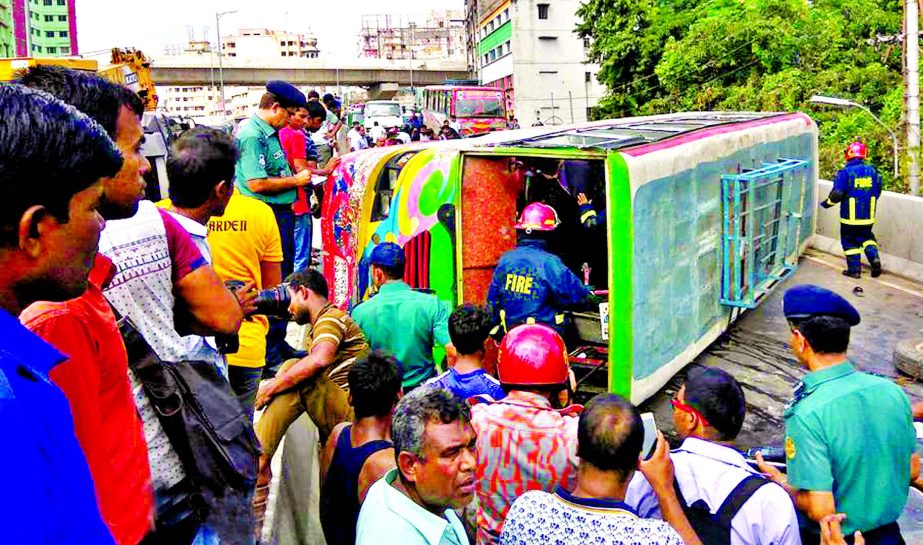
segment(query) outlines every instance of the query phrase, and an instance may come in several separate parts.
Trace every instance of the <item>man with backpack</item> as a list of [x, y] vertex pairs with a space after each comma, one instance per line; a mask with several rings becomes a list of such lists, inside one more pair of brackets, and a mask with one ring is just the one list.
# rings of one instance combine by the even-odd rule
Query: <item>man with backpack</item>
[[[788, 493], [780, 486], [763, 477], [757, 470], [749, 466], [743, 456], [733, 448], [733, 442], [741, 430], [746, 410], [744, 394], [738, 382], [728, 373], [718, 368], [694, 367], [687, 374], [685, 383], [672, 401], [674, 427], [684, 443], [670, 454], [674, 466], [675, 486], [682, 506], [690, 522], [703, 543], [739, 545], [800, 545], [801, 541], [796, 513]], [[637, 472], [625, 502], [637, 508], [642, 517], [659, 516], [659, 508], [652, 487]]]

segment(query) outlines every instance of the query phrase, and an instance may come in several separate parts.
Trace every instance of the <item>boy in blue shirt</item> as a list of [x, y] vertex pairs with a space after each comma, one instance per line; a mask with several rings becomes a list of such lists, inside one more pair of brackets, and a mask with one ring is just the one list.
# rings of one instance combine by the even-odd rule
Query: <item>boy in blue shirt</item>
[[496, 400], [506, 396], [498, 380], [486, 373], [483, 366], [489, 334], [493, 326], [493, 320], [484, 308], [466, 303], [458, 308], [450, 315], [448, 322], [449, 336], [458, 353], [455, 365], [442, 374], [429, 380], [426, 385], [449, 390], [462, 402], [473, 396], [487, 395]]

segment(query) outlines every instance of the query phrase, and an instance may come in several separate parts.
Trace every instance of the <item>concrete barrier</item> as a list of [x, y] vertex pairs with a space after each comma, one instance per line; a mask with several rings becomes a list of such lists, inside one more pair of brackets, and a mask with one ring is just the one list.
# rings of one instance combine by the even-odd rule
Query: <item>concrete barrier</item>
[[[879, 246], [883, 269], [887, 272], [919, 282], [923, 282], [923, 198], [885, 191], [877, 204], [877, 220], [874, 230]], [[813, 246], [819, 250], [843, 257], [839, 234], [839, 205], [829, 209], [821, 209], [818, 215], [816, 230]], [[818, 186], [819, 195], [818, 202], [822, 202], [828, 195], [832, 187], [832, 182], [819, 179]]]

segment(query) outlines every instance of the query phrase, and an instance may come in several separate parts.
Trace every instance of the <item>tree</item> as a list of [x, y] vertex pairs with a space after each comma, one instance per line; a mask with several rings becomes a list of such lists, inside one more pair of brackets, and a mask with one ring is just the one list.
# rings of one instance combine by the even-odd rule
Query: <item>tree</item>
[[[831, 177], [842, 164], [842, 149], [858, 136], [870, 146], [873, 162], [883, 166], [891, 164], [891, 137], [862, 112], [814, 109], [807, 101], [812, 94], [838, 96], [861, 102], [880, 115], [884, 122], [897, 130], [901, 119], [902, 84], [900, 43], [875, 38], [901, 32], [902, 5], [898, 0], [817, 0], [807, 3], [803, 0], [588, 0], [577, 12], [582, 21], [575, 32], [591, 40], [590, 58], [601, 65], [598, 78], [609, 90], [596, 109], [596, 117], [615, 117], [694, 110], [808, 111], [821, 128], [820, 148], [821, 176]], [[880, 168], [887, 189], [906, 190], [891, 176], [891, 168]]]

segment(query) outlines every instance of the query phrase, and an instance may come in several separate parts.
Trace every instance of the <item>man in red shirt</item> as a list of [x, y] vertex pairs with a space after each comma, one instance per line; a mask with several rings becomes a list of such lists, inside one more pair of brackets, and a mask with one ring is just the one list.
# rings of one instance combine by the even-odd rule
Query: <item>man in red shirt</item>
[[569, 388], [573, 390], [573, 376], [570, 372], [564, 341], [552, 328], [540, 324], [524, 324], [510, 330], [501, 343], [497, 368], [498, 377], [507, 397], [501, 400], [473, 398], [471, 423], [477, 434], [477, 461], [476, 476], [478, 503], [477, 520], [477, 545], [498, 545], [504, 521], [514, 501], [527, 491], [538, 490], [550, 492], [560, 485], [571, 491], [576, 482], [578, 421], [582, 406], [569, 404]]
[[[320, 129], [326, 117], [325, 109], [318, 102], [308, 102], [306, 107], [300, 107], [289, 119], [289, 125], [279, 131], [280, 142], [292, 171], [296, 174], [304, 170], [310, 170], [314, 176], [328, 177], [340, 161], [336, 158], [329, 162], [324, 169], [317, 168], [318, 155], [313, 143], [308, 137], [308, 133], [313, 133]], [[295, 242], [294, 271], [298, 272], [310, 266], [313, 232], [313, 222], [309, 198], [314, 190], [313, 186], [297, 188], [297, 196], [293, 206], [295, 218]]]
[[[175, 329], [174, 304], [183, 311], [182, 322], [193, 331], [228, 334], [238, 331], [243, 316], [239, 303], [206, 263], [190, 236], [170, 214], [148, 202], [141, 203], [144, 187], [143, 175], [151, 168], [140, 149], [144, 137], [141, 125], [142, 105], [134, 92], [93, 75], [55, 67], [37, 66], [27, 70], [19, 79], [23, 85], [43, 90], [87, 113], [110, 133], [124, 159], [123, 167], [114, 177], [103, 180], [103, 202], [99, 210], [105, 219], [112, 220], [100, 236], [100, 250], [90, 276], [97, 279], [80, 298], [54, 305], [44, 303], [23, 313], [23, 323], [71, 357], [50, 376], [69, 399], [80, 444], [86, 453], [104, 519], [119, 543], [137, 543], [151, 531], [152, 506], [156, 508], [156, 543], [190, 544], [202, 526], [185, 501], [195, 490], [140, 384], [133, 391], [129, 381], [127, 358], [113, 312], [104, 310], [109, 301], [122, 307], [121, 313], [132, 321], [160, 358], [169, 361], [196, 359], [208, 360], [213, 350], [204, 341], [193, 345]], [[98, 390], [85, 388], [89, 375], [98, 376]], [[144, 263], [135, 269], [126, 265], [140, 256]]]
[[[85, 294], [65, 302], [37, 302], [28, 307], [19, 317], [25, 326], [60, 349], [69, 359], [51, 371], [50, 378], [66, 395], [73, 415], [76, 435], [90, 467], [102, 516], [118, 544], [138, 544], [153, 527], [154, 503], [150, 468], [142, 424], [130, 388], [127, 353], [112, 311], [101, 291], [115, 273], [113, 263], [102, 254], [97, 254]], [[123, 167], [115, 176], [104, 180], [104, 199], [99, 211], [106, 220], [133, 217], [144, 194], [145, 183], [142, 176], [151, 166], [139, 149], [144, 135], [140, 123], [143, 107], [139, 97], [129, 90], [97, 77], [74, 72], [36, 67], [24, 76], [23, 83], [48, 91], [81, 110], [101, 124], [115, 142], [124, 159]]]

